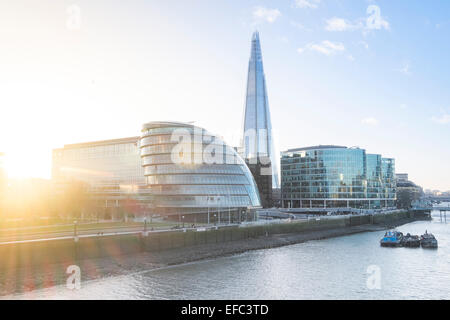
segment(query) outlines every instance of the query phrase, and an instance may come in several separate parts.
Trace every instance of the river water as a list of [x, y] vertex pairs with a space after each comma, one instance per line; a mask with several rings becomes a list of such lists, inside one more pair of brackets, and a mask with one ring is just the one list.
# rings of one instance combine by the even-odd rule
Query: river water
[[80, 290], [70, 290], [63, 286], [33, 291], [12, 298], [27, 299], [450, 299], [450, 214], [448, 224], [440, 221], [439, 212], [433, 212], [433, 221], [417, 221], [397, 228], [400, 232], [420, 235], [427, 230], [435, 235], [439, 243], [438, 250], [415, 248], [383, 248], [378, 244], [385, 232], [369, 232], [336, 238], [309, 242], [277, 248], [253, 251], [231, 256], [131, 274], [83, 282]]

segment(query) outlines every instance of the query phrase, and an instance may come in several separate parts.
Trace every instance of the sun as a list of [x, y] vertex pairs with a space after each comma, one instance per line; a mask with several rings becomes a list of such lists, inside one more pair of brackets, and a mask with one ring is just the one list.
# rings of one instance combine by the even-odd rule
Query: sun
[[0, 160], [0, 167], [2, 167], [7, 177], [11, 179], [16, 179], [35, 178], [37, 177], [42, 178], [48, 178], [48, 173], [46, 167], [49, 165], [41, 159], [32, 155], [21, 152], [5, 152]]

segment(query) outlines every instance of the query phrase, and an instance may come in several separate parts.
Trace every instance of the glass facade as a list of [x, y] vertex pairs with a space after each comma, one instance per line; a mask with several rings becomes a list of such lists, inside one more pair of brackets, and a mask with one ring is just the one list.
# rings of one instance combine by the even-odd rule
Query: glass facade
[[152, 122], [144, 125], [140, 142], [140, 150], [146, 183], [146, 193], [154, 211], [176, 219], [183, 216], [186, 221], [200, 221], [207, 220], [209, 212], [211, 217], [234, 220], [240, 219], [242, 213], [247, 214], [250, 209], [261, 206], [255, 182], [246, 164], [233, 148], [229, 147], [219, 138], [203, 129], [189, 124], [170, 122]]
[[252, 37], [251, 51], [248, 69], [248, 74], [243, 129], [243, 134], [241, 146], [242, 150], [242, 155], [244, 159], [259, 159], [261, 158], [270, 159], [271, 164], [272, 184], [272, 188], [279, 188], [279, 178], [272, 137], [272, 130], [265, 78], [260, 44], [259, 33], [255, 32]]
[[121, 207], [123, 203], [132, 199], [137, 201], [145, 208], [145, 200], [139, 192], [140, 188], [144, 186], [146, 182], [140, 156], [139, 147], [139, 137], [131, 137], [129, 138], [117, 139], [84, 143], [65, 145], [64, 148], [54, 149], [52, 156], [52, 178], [57, 188], [63, 188], [64, 184], [74, 181], [79, 181], [87, 183], [91, 193], [97, 198], [99, 207], [110, 208], [117, 208]]
[[375, 154], [366, 154], [365, 150], [357, 148], [350, 148], [338, 146], [318, 146], [313, 147], [294, 149], [283, 152], [281, 156], [281, 190], [282, 206], [289, 208], [319, 208], [344, 207], [374, 209], [389, 207], [394, 207], [396, 198], [395, 189], [395, 164], [394, 159], [387, 159]]

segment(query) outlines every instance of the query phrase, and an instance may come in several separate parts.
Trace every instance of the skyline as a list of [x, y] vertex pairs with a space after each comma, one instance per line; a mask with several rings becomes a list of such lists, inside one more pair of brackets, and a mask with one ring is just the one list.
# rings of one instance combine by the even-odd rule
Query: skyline
[[139, 135], [142, 124], [151, 121], [191, 121], [224, 138], [230, 145], [239, 145], [249, 55], [248, 46], [253, 30], [260, 31], [269, 96], [276, 153], [292, 148], [324, 144], [355, 146], [396, 159], [396, 172], [407, 172], [412, 180], [426, 189], [450, 190], [450, 172], [445, 163], [450, 156], [447, 140], [450, 128], [450, 94], [445, 86], [449, 79], [450, 63], [445, 55], [450, 46], [445, 40], [450, 31], [450, 19], [441, 8], [450, 6], [446, 1], [428, 3], [401, 1], [393, 3], [386, 1], [344, 1], [293, 0], [284, 2], [250, 1], [243, 3], [211, 3], [204, 1], [162, 3], [101, 1], [95, 3], [63, 1], [59, 3], [22, 1], [0, 5], [0, 102], [3, 112], [0, 122], [0, 152], [5, 152], [8, 172], [13, 176], [51, 177], [51, 151], [66, 144]]

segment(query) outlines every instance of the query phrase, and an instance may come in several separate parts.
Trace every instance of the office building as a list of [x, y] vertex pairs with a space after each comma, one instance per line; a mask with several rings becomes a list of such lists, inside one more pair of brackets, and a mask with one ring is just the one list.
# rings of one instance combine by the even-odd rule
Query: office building
[[279, 188], [279, 181], [277, 163], [274, 152], [274, 146], [272, 138], [272, 128], [263, 63], [259, 35], [258, 31], [253, 33], [251, 44], [251, 51], [248, 69], [248, 73], [243, 126], [243, 134], [241, 144], [241, 153], [253, 175], [257, 183], [263, 207], [268, 207], [272, 205], [272, 188]]
[[286, 208], [340, 208], [345, 207], [352, 208], [375, 209], [394, 207], [396, 198], [395, 183], [395, 159], [384, 158], [376, 154], [367, 154], [364, 149], [339, 146], [326, 145], [292, 149], [282, 152], [281, 159], [281, 198], [282, 206]]
[[89, 186], [89, 192], [95, 199], [98, 207], [103, 208], [106, 216], [114, 217], [119, 209], [131, 206], [130, 210], [138, 214], [144, 212], [146, 207], [145, 198], [140, 195], [140, 188], [146, 184], [139, 151], [139, 137], [125, 138], [64, 145], [63, 148], [54, 149], [52, 156], [52, 179], [58, 192], [64, 189], [64, 185], [75, 182], [83, 182]]
[[150, 211], [181, 222], [233, 222], [256, 219], [254, 209], [260, 207], [260, 201], [257, 188], [251, 173], [243, 160], [235, 150], [227, 145], [218, 137], [202, 128], [190, 124], [175, 122], [151, 122], [143, 125], [140, 149], [146, 184], [145, 188], [150, 204]]

